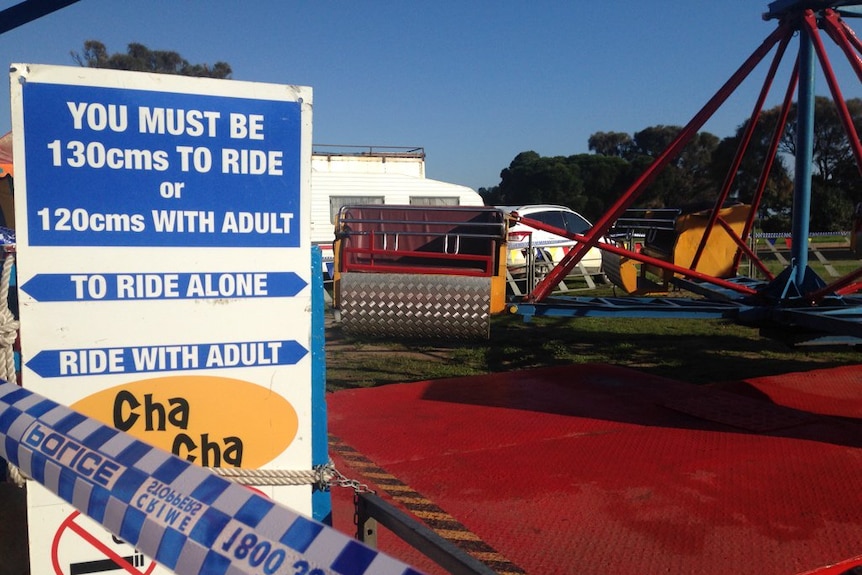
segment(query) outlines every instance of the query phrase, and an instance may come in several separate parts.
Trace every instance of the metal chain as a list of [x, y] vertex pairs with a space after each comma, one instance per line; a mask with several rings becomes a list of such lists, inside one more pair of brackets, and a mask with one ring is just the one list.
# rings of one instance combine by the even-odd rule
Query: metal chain
[[335, 468], [334, 464], [331, 459], [326, 466], [328, 474], [330, 472], [330, 485], [341, 487], [349, 488], [353, 490], [353, 500], [354, 506], [353, 523], [356, 529], [355, 536], [358, 540], [362, 540], [359, 525], [359, 507], [360, 503], [359, 498], [360, 493], [376, 493], [368, 485], [357, 480], [346, 477], [342, 472]]
[[351, 479], [345, 476], [342, 472], [335, 468], [334, 463], [330, 460], [328, 464], [325, 467], [331, 476], [328, 484], [353, 489], [356, 494], [361, 493], [377, 493], [366, 484], [355, 479]]
[[360, 524], [360, 491], [354, 491], [353, 496], [354, 511], [353, 518], [353, 523], [355, 530], [355, 535], [354, 535], [357, 540], [363, 540]]

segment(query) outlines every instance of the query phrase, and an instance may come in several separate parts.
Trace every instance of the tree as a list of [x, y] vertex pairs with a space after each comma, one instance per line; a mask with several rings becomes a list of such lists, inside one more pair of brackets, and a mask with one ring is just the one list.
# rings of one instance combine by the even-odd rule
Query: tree
[[664, 152], [677, 136], [682, 128], [678, 126], [659, 125], [650, 127], [635, 133], [633, 137], [632, 145], [627, 157], [630, 160], [639, 155], [648, 156], [651, 158], [656, 158]]
[[[761, 113], [754, 128], [749, 145], [734, 176], [730, 192], [732, 196], [747, 204], [753, 201], [766, 160], [767, 153], [773, 139], [780, 113], [780, 108], [775, 108]], [[793, 183], [783, 155], [777, 155], [774, 161], [765, 186], [760, 208], [760, 225], [766, 231], [782, 232], [790, 229], [790, 210], [792, 201]], [[748, 121], [737, 127], [736, 134], [721, 141], [713, 155], [713, 159], [710, 169], [714, 181], [723, 184], [739, 146], [740, 140], [747, 128]]]
[[508, 167], [501, 172], [501, 181], [497, 190], [500, 203], [515, 205], [538, 203], [569, 205], [580, 202], [578, 198], [584, 191], [578, 167], [567, 162], [566, 157], [543, 157], [532, 150], [517, 155]]
[[633, 145], [632, 137], [628, 134], [619, 132], [598, 132], [589, 136], [588, 145], [589, 150], [594, 152], [599, 155], [623, 158], [627, 157]]
[[[544, 157], [533, 151], [519, 153], [509, 166], [501, 172], [501, 183], [496, 187], [479, 190], [486, 202], [493, 204], [559, 203], [573, 208], [594, 221], [667, 149], [679, 133], [681, 127], [659, 125], [646, 128], [632, 135], [616, 132], [596, 132], [590, 136], [588, 144], [593, 153], [570, 156]], [[854, 205], [862, 202], [862, 183], [850, 142], [832, 101], [818, 96], [815, 101], [814, 147], [810, 227], [815, 231], [838, 231], [848, 229]], [[707, 132], [697, 133], [656, 177], [632, 205], [645, 208], [675, 207], [714, 202], [718, 197], [748, 122], [739, 126], [735, 135], [722, 140]], [[796, 139], [795, 110], [791, 110], [786, 125], [776, 128], [782, 109], [776, 107], [760, 113], [749, 145], [731, 182], [730, 197], [748, 203], [753, 200], [775, 131], [781, 129], [779, 149], [766, 183], [759, 213], [761, 227], [767, 231], [789, 231], [794, 186], [791, 168]], [[857, 132], [862, 134], [862, 99], [849, 99], [846, 103]]]
[[[839, 118], [834, 102], [825, 97], [817, 96], [814, 103], [814, 133], [813, 166], [815, 175], [824, 181], [832, 181], [837, 171], [849, 164], [855, 166], [855, 161], [846, 131]], [[788, 122], [781, 142], [783, 151], [795, 156], [797, 131], [796, 122], [796, 105], [791, 108]], [[862, 131], [862, 100], [855, 98], [846, 100], [847, 107], [857, 132]], [[858, 180], [858, 168], [856, 174]]]
[[[818, 95], [815, 99], [814, 112], [810, 226], [813, 231], [838, 231], [847, 229], [853, 206], [862, 200], [862, 187], [860, 183], [860, 171], [856, 163], [847, 133], [839, 118], [834, 101]], [[773, 229], [780, 224], [787, 231], [792, 198], [793, 184], [786, 160], [792, 163], [797, 150], [796, 105], [792, 105], [786, 125], [779, 127], [782, 131], [779, 143], [779, 155], [768, 180], [763, 201], [762, 224], [765, 229]], [[737, 173], [736, 181], [740, 199], [750, 202], [780, 115], [780, 106], [764, 111], [758, 119], [749, 148]], [[745, 122], [739, 128], [735, 137], [722, 142], [716, 155], [715, 170], [726, 169], [738, 144], [739, 138], [747, 126]], [[862, 131], [862, 99], [851, 99], [845, 102], [857, 132]]]
[[[715, 196], [719, 187], [711, 176], [710, 166], [712, 161], [712, 155], [718, 146], [720, 140], [714, 135], [707, 132], [700, 132], [694, 136], [658, 175], [637, 201], [638, 207], [677, 207], [701, 202]], [[678, 126], [659, 125], [647, 128], [634, 134], [632, 145], [627, 158], [639, 174], [645, 171], [652, 162], [662, 155], [677, 137], [682, 128]]]
[[105, 46], [102, 42], [95, 40], [87, 40], [84, 44], [84, 49], [82, 54], [73, 51], [71, 55], [80, 66], [85, 67], [135, 71], [224, 79], [231, 78], [232, 70], [229, 64], [220, 61], [215, 63], [212, 67], [206, 64], [191, 64], [176, 52], [170, 51], [151, 50], [140, 43], [129, 43], [126, 54], [120, 53], [109, 55]]
[[[637, 133], [632, 137], [625, 134], [610, 132], [599, 132], [590, 136], [590, 147], [598, 153], [568, 156], [544, 157], [531, 150], [517, 155], [506, 169], [502, 170], [500, 185], [479, 191], [488, 204], [519, 204], [550, 203], [568, 206], [590, 219], [597, 220], [667, 147], [677, 135], [680, 128], [672, 126], [655, 126]], [[700, 133], [686, 146], [672, 164], [659, 175], [635, 204], [640, 207], [661, 207], [686, 205], [703, 200], [707, 193], [713, 193], [719, 188], [710, 177], [711, 154], [718, 145], [718, 137], [708, 133]]]
[[[810, 227], [812, 231], [832, 231], [849, 229], [854, 205], [862, 200], [862, 186], [860, 186], [860, 170], [856, 163], [848, 135], [840, 119], [834, 102], [824, 97], [815, 97], [813, 168], [811, 195], [811, 210]], [[856, 98], [845, 101], [853, 124], [858, 134], [862, 129], [862, 100]], [[792, 141], [789, 135], [785, 134], [786, 150], [795, 152], [795, 137]], [[788, 132], [795, 133], [795, 113], [791, 112], [791, 120]]]
[[809, 227], [812, 232], [842, 231], [851, 229], [854, 205], [844, 189], [822, 182], [815, 182], [812, 189], [812, 197]]
[[623, 158], [596, 154], [581, 154], [569, 157], [569, 161], [577, 165], [583, 185], [582, 203], [569, 206], [579, 212], [590, 220], [595, 221], [619, 198], [624, 190], [628, 188], [632, 181], [630, 166]]

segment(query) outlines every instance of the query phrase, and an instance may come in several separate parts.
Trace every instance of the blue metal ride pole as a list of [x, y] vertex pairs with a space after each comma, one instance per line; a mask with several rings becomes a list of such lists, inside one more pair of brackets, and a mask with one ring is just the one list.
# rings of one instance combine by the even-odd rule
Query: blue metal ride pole
[[791, 250], [793, 275], [792, 282], [802, 291], [806, 270], [808, 266], [808, 242], [811, 204], [811, 186], [813, 151], [814, 121], [814, 61], [815, 55], [812, 39], [808, 30], [803, 25], [799, 31], [799, 77], [797, 111], [797, 135], [795, 165], [795, 177], [791, 232], [792, 242]]

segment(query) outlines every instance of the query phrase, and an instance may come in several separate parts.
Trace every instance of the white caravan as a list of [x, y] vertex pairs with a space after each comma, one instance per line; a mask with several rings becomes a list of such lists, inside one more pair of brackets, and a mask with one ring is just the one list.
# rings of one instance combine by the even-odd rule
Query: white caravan
[[321, 246], [325, 269], [331, 267], [335, 218], [340, 208], [345, 205], [385, 204], [391, 205], [436, 206], [460, 206], [483, 205], [483, 200], [477, 192], [468, 187], [425, 178], [425, 156], [423, 148], [365, 147], [325, 146], [315, 144], [312, 155], [311, 194], [311, 242]]

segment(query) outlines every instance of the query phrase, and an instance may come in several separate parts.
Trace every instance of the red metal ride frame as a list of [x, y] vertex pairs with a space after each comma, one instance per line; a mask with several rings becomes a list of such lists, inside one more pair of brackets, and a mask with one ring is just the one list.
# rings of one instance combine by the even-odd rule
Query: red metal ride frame
[[605, 213], [583, 237], [583, 241], [573, 248], [561, 261], [526, 297], [527, 302], [542, 302], [559, 283], [563, 280], [590, 249], [599, 243], [599, 239], [607, 233], [617, 219], [632, 205], [659, 173], [681, 150], [760, 62], [777, 42], [793, 33], [793, 29], [788, 23], [782, 22], [753, 53], [709, 101], [682, 130], [676, 138], [610, 209]]

